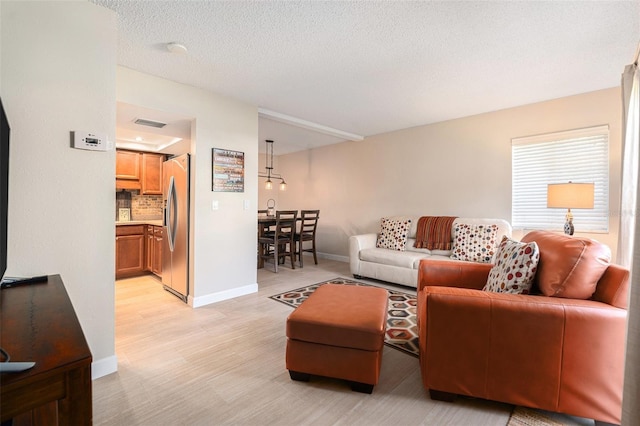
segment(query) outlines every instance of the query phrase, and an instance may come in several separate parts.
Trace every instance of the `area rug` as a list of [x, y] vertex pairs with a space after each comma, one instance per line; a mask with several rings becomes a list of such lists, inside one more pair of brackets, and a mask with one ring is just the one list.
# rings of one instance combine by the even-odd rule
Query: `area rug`
[[[419, 352], [416, 310], [417, 299], [415, 295], [395, 290], [387, 289], [389, 293], [389, 299], [387, 323], [387, 328], [385, 338], [385, 344], [390, 347], [396, 349], [413, 356], [418, 357]], [[278, 294], [269, 297], [272, 299], [281, 302], [295, 308], [299, 306], [306, 299], [320, 286], [327, 283], [349, 285], [372, 286], [368, 284], [344, 278], [337, 278]]]
[[507, 426], [557, 426], [564, 425], [564, 423], [559, 422], [535, 410], [523, 407], [515, 407], [508, 422]]

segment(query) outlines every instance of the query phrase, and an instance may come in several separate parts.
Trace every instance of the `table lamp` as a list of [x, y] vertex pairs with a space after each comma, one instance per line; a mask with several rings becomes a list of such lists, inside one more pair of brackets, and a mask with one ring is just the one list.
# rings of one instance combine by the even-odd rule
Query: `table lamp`
[[571, 212], [572, 208], [577, 208], [590, 209], [594, 207], [594, 183], [577, 183], [567, 182], [569, 183], [552, 184], [548, 184], [547, 199], [547, 208], [564, 208], [568, 209], [566, 216], [566, 221], [564, 227], [564, 233], [570, 235], [574, 234], [573, 216]]

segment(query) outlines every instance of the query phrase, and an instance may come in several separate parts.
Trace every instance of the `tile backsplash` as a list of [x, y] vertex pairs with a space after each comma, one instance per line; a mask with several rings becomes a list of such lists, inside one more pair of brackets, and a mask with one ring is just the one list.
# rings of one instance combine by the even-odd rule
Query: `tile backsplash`
[[163, 202], [162, 195], [140, 195], [138, 190], [130, 191], [122, 190], [116, 192], [116, 209], [115, 216], [117, 221], [119, 217], [119, 208], [129, 208], [131, 220], [153, 220], [162, 218], [163, 208]]

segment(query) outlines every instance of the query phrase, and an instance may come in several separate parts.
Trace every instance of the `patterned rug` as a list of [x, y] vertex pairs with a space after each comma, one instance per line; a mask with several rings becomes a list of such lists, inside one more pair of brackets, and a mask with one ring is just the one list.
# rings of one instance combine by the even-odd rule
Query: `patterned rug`
[[558, 422], [535, 410], [523, 407], [515, 407], [508, 422], [507, 426], [559, 426], [564, 425], [564, 423]]
[[[395, 290], [391, 290], [387, 289], [389, 293], [389, 299], [387, 323], [387, 328], [385, 338], [385, 344], [388, 346], [416, 357], [418, 357], [419, 350], [416, 311], [416, 306], [417, 300], [415, 295]], [[349, 285], [370, 286], [372, 285], [344, 278], [337, 278], [278, 294], [269, 297], [272, 299], [281, 302], [293, 307], [297, 307], [305, 300], [320, 286], [328, 283]]]

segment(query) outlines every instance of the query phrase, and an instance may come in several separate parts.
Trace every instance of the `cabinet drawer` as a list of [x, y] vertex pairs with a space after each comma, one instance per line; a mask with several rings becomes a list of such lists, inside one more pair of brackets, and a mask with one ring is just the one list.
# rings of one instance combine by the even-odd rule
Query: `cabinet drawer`
[[144, 235], [144, 226], [146, 225], [122, 225], [120, 226], [116, 226], [116, 236], [135, 235]]

